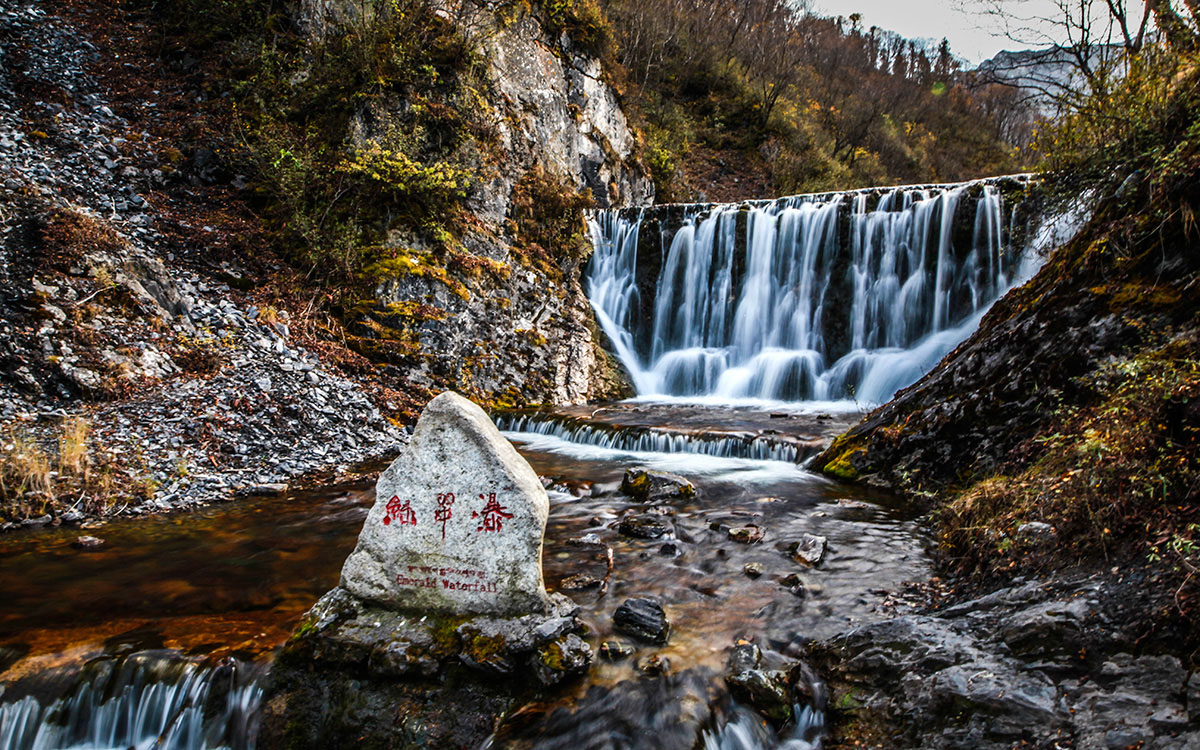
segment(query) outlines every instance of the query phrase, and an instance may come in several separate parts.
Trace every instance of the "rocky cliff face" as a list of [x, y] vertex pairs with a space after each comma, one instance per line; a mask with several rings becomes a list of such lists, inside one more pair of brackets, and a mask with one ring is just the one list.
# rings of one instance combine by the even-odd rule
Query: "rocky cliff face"
[[[465, 3], [444, 2], [440, 10], [475, 45], [486, 60], [488, 80], [480, 92], [494, 138], [494, 157], [479, 160], [467, 204], [471, 225], [461, 245], [490, 272], [475, 276], [450, 267], [451, 284], [439, 274], [397, 273], [377, 284], [374, 304], [360, 308], [355, 334], [387, 340], [400, 327], [413, 345], [403, 358], [383, 357], [395, 365], [394, 375], [419, 388], [455, 387], [495, 406], [540, 403], [571, 404], [622, 395], [622, 379], [614, 360], [603, 350], [579, 276], [587, 248], [546, 247], [551, 256], [568, 258], [551, 264], [530, 262], [513, 248], [525, 241], [515, 219], [519, 201], [531, 182], [582, 197], [573, 207], [588, 203], [601, 208], [649, 204], [653, 199], [653, 186], [637, 155], [637, 140], [597, 59], [580, 51], [566, 34], [550, 35], [535, 12], [504, 15]], [[306, 0], [299, 15], [308, 33], [319, 36], [336, 33], [340, 25], [358, 21], [348, 3]], [[351, 129], [353, 138], [365, 146], [386, 129], [403, 105], [390, 102], [364, 107]], [[421, 239], [399, 231], [389, 239], [398, 247], [421, 249]], [[557, 241], [563, 244], [579, 244], [587, 234], [581, 221]]]

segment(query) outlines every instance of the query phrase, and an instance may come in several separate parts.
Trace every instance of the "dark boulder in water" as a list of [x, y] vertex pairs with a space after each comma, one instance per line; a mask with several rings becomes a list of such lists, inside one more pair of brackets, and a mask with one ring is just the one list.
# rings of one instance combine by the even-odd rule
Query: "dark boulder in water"
[[670, 625], [661, 606], [656, 600], [645, 598], [626, 599], [614, 613], [613, 621], [615, 630], [647, 642], [665, 644], [669, 639]]
[[651, 514], [636, 514], [624, 517], [618, 526], [618, 531], [624, 535], [641, 539], [656, 539], [673, 532], [673, 527], [670, 522], [661, 515]]
[[686, 499], [694, 497], [696, 493], [694, 485], [683, 477], [666, 472], [650, 470], [631, 469], [626, 471], [621, 486], [621, 492], [644, 502], [661, 502], [676, 499]]

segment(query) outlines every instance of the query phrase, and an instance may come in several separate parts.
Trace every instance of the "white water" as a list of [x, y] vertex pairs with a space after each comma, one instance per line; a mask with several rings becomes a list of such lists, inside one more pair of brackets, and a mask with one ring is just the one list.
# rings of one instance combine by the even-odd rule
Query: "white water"
[[784, 481], [827, 481], [801, 469], [797, 464], [789, 461], [719, 457], [696, 453], [665, 453], [624, 449], [573, 441], [555, 435], [526, 432], [504, 432], [505, 437], [532, 451], [558, 454], [581, 460], [596, 461], [607, 461], [694, 476], [735, 481], [744, 484], [769, 484]]
[[[262, 691], [256, 681], [238, 673], [237, 665], [207, 669], [190, 663], [166, 662], [155, 659], [133, 659], [102, 667], [95, 676], [82, 680], [70, 694], [44, 706], [33, 696], [0, 705], [0, 750], [165, 750], [242, 750], [253, 747], [255, 724]], [[206, 719], [205, 708], [217, 687], [227, 691], [218, 700], [218, 709]]]
[[533, 434], [558, 438], [568, 442], [584, 444], [627, 454], [662, 453], [668, 454], [681, 453], [699, 454], [723, 458], [737, 458], [797, 463], [817, 452], [815, 448], [801, 450], [797, 444], [762, 435], [723, 435], [719, 433], [689, 434], [639, 427], [601, 427], [578, 420], [556, 418], [552, 416], [510, 415], [501, 414], [495, 418], [499, 428], [514, 435]]
[[[894, 189], [876, 199], [871, 192], [800, 196], [764, 203], [685, 208], [684, 222], [672, 233], [661, 231], [663, 252], [653, 305], [643, 304], [636, 282], [639, 232], [654, 210], [597, 213], [591, 224], [595, 250], [587, 278], [589, 296], [598, 320], [633, 379], [639, 397], [705, 399], [723, 402], [843, 400], [866, 405], [882, 403], [924, 374], [976, 328], [987, 308], [1023, 276], [1021, 249], [1008, 246], [1008, 214], [997, 189], [989, 183]], [[971, 224], [969, 244], [955, 228], [956, 220]]]

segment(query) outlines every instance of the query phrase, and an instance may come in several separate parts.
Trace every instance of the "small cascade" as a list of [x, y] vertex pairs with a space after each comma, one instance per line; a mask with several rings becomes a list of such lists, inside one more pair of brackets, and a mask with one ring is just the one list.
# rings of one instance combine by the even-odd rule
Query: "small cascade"
[[735, 707], [727, 721], [718, 729], [706, 732], [703, 738], [703, 750], [820, 750], [825, 729], [824, 713], [809, 706], [794, 705], [795, 720], [781, 738], [757, 712], [741, 706]]
[[254, 747], [258, 710], [262, 692], [252, 668], [232, 661], [211, 668], [147, 652], [130, 656], [91, 662], [70, 693], [44, 706], [34, 695], [0, 705], [0, 750], [190, 750], [248, 750]]
[[511, 433], [524, 433], [556, 437], [572, 443], [594, 446], [610, 450], [635, 453], [686, 453], [718, 457], [798, 463], [820, 451], [821, 443], [805, 443], [780, 437], [740, 433], [734, 434], [714, 432], [698, 434], [637, 426], [605, 425], [574, 417], [555, 415], [500, 414], [495, 417], [499, 429]]
[[719, 726], [704, 733], [703, 740], [704, 750], [821, 750], [826, 730], [825, 711], [827, 692], [825, 684], [808, 667], [803, 668], [804, 691], [809, 697], [806, 702], [793, 704], [792, 718], [779, 730], [774, 729], [759, 713], [745, 706], [735, 703]]
[[1006, 208], [1001, 188], [1022, 188], [1024, 177], [975, 183], [797, 196], [774, 201], [712, 206], [677, 206], [597, 213], [591, 224], [595, 251], [587, 273], [587, 289], [598, 320], [632, 377], [639, 395], [704, 396], [739, 399], [883, 402], [924, 373], [975, 328], [986, 309], [1013, 285], [1023, 255], [1013, 240], [1012, 212]]

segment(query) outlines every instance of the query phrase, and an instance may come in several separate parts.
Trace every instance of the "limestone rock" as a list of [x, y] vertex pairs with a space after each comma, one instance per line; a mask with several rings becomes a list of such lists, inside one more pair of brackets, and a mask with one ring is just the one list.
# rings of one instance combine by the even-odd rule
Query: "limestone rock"
[[340, 585], [354, 596], [395, 609], [462, 614], [475, 613], [515, 615], [549, 610], [541, 569], [542, 542], [550, 502], [536, 474], [477, 405], [449, 391], [430, 401], [419, 421], [408, 447], [377, 480], [377, 500], [368, 515], [356, 548], [344, 565]]

